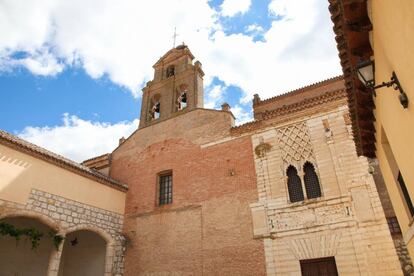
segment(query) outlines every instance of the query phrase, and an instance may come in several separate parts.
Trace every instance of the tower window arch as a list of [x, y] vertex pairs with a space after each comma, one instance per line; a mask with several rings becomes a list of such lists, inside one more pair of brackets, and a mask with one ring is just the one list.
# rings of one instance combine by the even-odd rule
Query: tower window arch
[[155, 102], [151, 109], [152, 119], [158, 119], [160, 116], [160, 102], [158, 101], [156, 102]]
[[178, 110], [181, 110], [187, 107], [188, 101], [188, 86], [184, 84], [185, 85], [180, 85], [178, 93], [177, 103], [178, 105]]
[[287, 182], [289, 197], [290, 201], [293, 202], [303, 201], [304, 199], [304, 195], [301, 180], [298, 174], [297, 170], [294, 166], [290, 165], [287, 169], [286, 173], [287, 175]]
[[175, 66], [173, 65], [171, 65], [167, 67], [166, 73], [166, 77], [168, 78], [175, 75]]
[[318, 177], [315, 171], [315, 167], [314, 166], [311, 162], [307, 161], [304, 165], [303, 167], [304, 175], [304, 181], [306, 192], [307, 198], [309, 199], [314, 198], [321, 197], [321, 189]]
[[150, 120], [155, 120], [159, 118], [160, 116], [160, 96], [161, 95], [157, 94], [153, 96], [150, 102], [150, 106], [149, 110]]
[[181, 92], [177, 100], [178, 102], [178, 109], [181, 110], [187, 107], [187, 91], [183, 91], [185, 92]]

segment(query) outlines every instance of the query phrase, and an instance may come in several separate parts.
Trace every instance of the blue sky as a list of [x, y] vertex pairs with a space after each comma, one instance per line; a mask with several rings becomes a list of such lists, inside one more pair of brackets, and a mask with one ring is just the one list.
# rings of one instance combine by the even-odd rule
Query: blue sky
[[189, 0], [153, 1], [128, 1], [115, 5], [109, 0], [40, 1], [5, 0], [0, 3], [0, 32], [5, 35], [0, 36], [0, 128], [77, 161], [113, 150], [120, 136], [127, 136], [137, 127], [141, 101], [141, 87], [153, 76], [152, 64], [172, 47], [172, 34], [176, 25], [178, 34], [177, 42], [185, 41], [193, 53], [202, 62], [205, 73], [205, 105], [209, 108], [219, 108], [224, 101], [229, 103], [238, 123], [243, 123], [252, 119], [251, 108], [252, 95], [257, 93], [264, 99], [341, 73], [326, 0], [222, 0], [200, 1]]

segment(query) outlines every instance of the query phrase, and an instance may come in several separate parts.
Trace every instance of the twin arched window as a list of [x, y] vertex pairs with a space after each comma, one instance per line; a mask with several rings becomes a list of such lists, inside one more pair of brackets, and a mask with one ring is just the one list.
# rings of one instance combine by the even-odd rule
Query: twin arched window
[[[306, 194], [307, 199], [316, 198], [321, 196], [321, 190], [319, 180], [317, 175], [315, 171], [314, 165], [310, 162], [306, 161], [303, 167], [303, 178]], [[287, 169], [286, 173], [287, 175], [287, 183], [289, 195], [290, 202], [298, 202], [304, 200], [304, 196], [301, 178], [298, 174], [297, 170], [294, 166], [290, 165]]]

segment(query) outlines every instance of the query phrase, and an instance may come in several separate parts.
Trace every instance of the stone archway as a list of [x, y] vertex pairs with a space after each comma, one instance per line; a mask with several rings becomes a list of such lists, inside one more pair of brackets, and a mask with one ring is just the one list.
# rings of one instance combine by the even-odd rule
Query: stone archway
[[53, 240], [48, 234], [52, 231], [57, 231], [57, 227], [54, 222], [46, 218], [34, 216], [26, 212], [23, 214], [3, 214], [1, 219], [2, 221], [13, 225], [19, 228], [33, 228], [38, 230], [44, 234], [40, 241], [39, 245], [34, 249], [32, 249], [31, 243], [23, 238], [18, 242], [16, 243], [15, 238], [7, 236], [0, 236], [0, 262], [1, 272], [5, 275], [46, 275], [48, 271], [50, 257], [55, 248]]
[[62, 254], [60, 258], [60, 262], [58, 276], [74, 275], [84, 276], [91, 275], [112, 275], [113, 258], [114, 250], [114, 240], [109, 234], [98, 228], [80, 225], [70, 229], [66, 233], [65, 241], [61, 250]]

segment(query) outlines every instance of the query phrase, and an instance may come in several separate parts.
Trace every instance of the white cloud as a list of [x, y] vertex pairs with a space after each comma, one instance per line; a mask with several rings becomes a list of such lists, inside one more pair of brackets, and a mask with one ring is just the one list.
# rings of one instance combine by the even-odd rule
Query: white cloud
[[250, 24], [252, 25], [248, 25], [245, 29], [246, 32], [251, 33], [260, 33], [264, 31], [263, 27], [259, 25], [255, 24]]
[[257, 93], [264, 99], [318, 81], [341, 74], [338, 56], [328, 8], [328, 2], [321, 0], [307, 0], [283, 1], [283, 8], [275, 8], [273, 3], [277, 3], [281, 0], [274, 0], [269, 7], [269, 12], [284, 15], [280, 21], [273, 21], [270, 29], [263, 33], [265, 41], [255, 41], [247, 35], [239, 34], [227, 35], [218, 29], [213, 36], [213, 41], [203, 45], [194, 45], [199, 49], [203, 50], [199, 56], [203, 64], [204, 71], [209, 75], [212, 68], [215, 75], [221, 79], [226, 86], [234, 85], [239, 87], [246, 93], [241, 102], [246, 103], [251, 101], [253, 94]]
[[[0, 51], [2, 61], [10, 60], [4, 57], [18, 51], [28, 52], [28, 59], [19, 63], [35, 73], [46, 73], [48, 68], [54, 63], [45, 64], [47, 57], [33, 53], [41, 53], [40, 49], [47, 47], [49, 52], [68, 66], [74, 63], [83, 67], [90, 76], [98, 78], [106, 74], [115, 83], [130, 89], [134, 95], [138, 95], [142, 83], [152, 77], [152, 66], [160, 56], [172, 47], [172, 34], [175, 25], [180, 35], [177, 41], [186, 40], [193, 33], [202, 32], [208, 36], [207, 32], [215, 25], [213, 16], [215, 12], [209, 6], [207, 2], [188, 0], [166, 1], [161, 0], [145, 1], [128, 0], [119, 2], [108, 0], [74, 0], [70, 1], [58, 0], [2, 0], [0, 4]], [[17, 62], [10, 62], [8, 66], [17, 66]], [[3, 61], [2, 69], [6, 67]]]
[[118, 144], [121, 137], [128, 137], [133, 131], [137, 129], [139, 121], [137, 119], [131, 122], [121, 122], [113, 124], [84, 120], [74, 115], [64, 114], [62, 119], [63, 123], [62, 125], [50, 127], [26, 127], [17, 135], [23, 139], [73, 160], [80, 162], [89, 158], [113, 151]]
[[224, 1], [221, 6], [221, 15], [231, 17], [239, 13], [244, 13], [248, 11], [251, 5], [251, 0], [224, 0]]
[[237, 105], [235, 107], [231, 107], [231, 111], [235, 117], [236, 119], [236, 125], [240, 125], [248, 122], [253, 120], [252, 113], [245, 111], [241, 106]]
[[223, 105], [224, 99], [224, 94], [226, 87], [225, 87], [221, 85], [215, 85], [211, 87], [207, 87], [205, 91], [206, 93], [206, 97], [205, 95], [206, 100], [204, 104], [205, 109], [206, 108], [215, 109], [219, 108], [222, 103]]
[[[243, 104], [250, 101], [254, 93], [258, 93], [263, 99], [286, 91], [336, 75], [341, 73], [328, 7], [328, 0], [273, 0], [269, 6], [269, 13], [283, 16], [281, 20], [272, 22], [270, 29], [262, 32], [265, 41], [253, 41], [250, 30], [260, 30], [261, 26], [248, 26], [245, 34], [225, 34], [219, 22], [220, 16], [249, 11], [250, 1], [240, 0], [227, 0], [223, 2], [221, 11], [216, 11], [208, 6], [208, 1], [180, 0], [164, 1], [160, 0], [146, 1], [125, 0], [118, 3], [110, 0], [2, 0], [0, 6], [0, 69], [12, 68], [16, 66], [24, 66], [36, 74], [46, 75], [59, 73], [67, 66], [75, 65], [84, 68], [88, 74], [95, 78], [105, 75], [113, 82], [127, 88], [137, 97], [142, 84], [153, 77], [152, 65], [168, 50], [172, 47], [172, 36], [175, 25], [179, 34], [178, 43], [184, 40], [189, 46], [196, 58], [202, 62], [205, 73], [205, 86], [210, 86], [214, 75], [223, 81], [225, 87], [232, 85], [240, 87], [245, 94], [242, 100]], [[27, 52], [28, 56], [22, 60], [16, 60], [12, 55], [17, 51]]]

